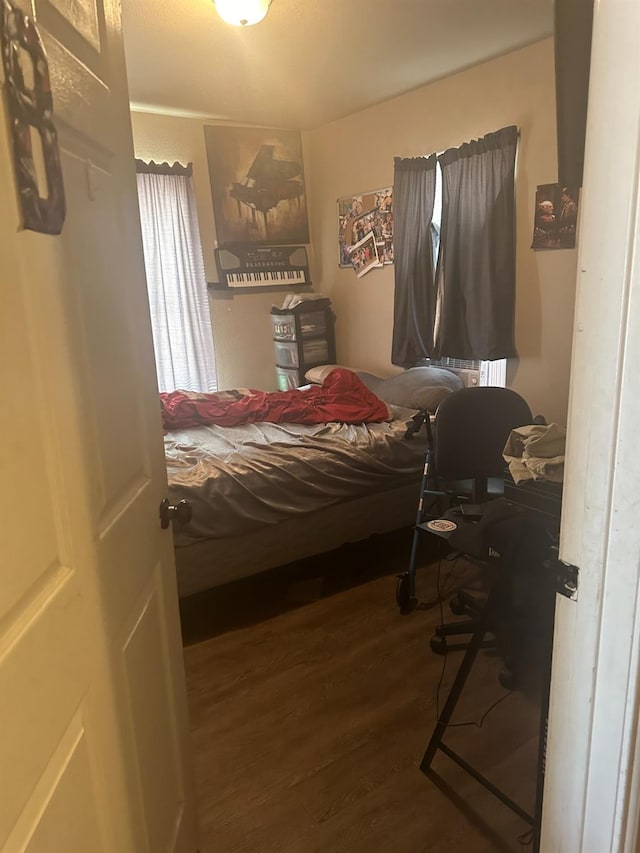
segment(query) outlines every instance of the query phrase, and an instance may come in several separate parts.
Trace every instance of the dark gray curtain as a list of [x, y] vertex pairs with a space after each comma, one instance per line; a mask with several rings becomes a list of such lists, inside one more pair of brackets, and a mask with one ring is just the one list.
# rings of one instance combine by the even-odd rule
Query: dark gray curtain
[[436, 155], [425, 158], [395, 158], [393, 195], [394, 217], [394, 270], [395, 276], [392, 363], [404, 367], [412, 367], [419, 358], [431, 355], [433, 344], [435, 301], [431, 226], [436, 182]]
[[434, 358], [447, 357], [490, 360], [514, 356], [515, 260], [515, 226], [514, 171], [518, 132], [516, 126], [510, 126], [454, 149], [446, 150], [438, 159], [442, 168], [443, 200], [440, 252], [438, 264], [437, 281], [441, 296]]

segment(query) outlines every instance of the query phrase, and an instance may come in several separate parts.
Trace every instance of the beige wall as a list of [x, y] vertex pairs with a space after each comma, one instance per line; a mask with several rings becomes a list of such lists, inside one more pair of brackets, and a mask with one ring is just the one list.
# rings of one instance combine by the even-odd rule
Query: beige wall
[[[304, 134], [304, 142], [312, 241], [311, 270], [314, 288], [330, 295], [335, 305], [338, 361], [384, 374], [396, 371], [390, 362], [393, 304], [393, 267], [388, 266], [357, 279], [351, 270], [337, 268], [336, 198], [393, 184], [393, 158], [440, 151], [513, 123], [521, 129], [517, 179], [517, 283], [516, 338], [519, 360], [510, 365], [509, 383], [527, 398], [534, 411], [563, 424], [566, 418], [576, 266], [576, 251], [532, 252], [531, 243], [536, 185], [556, 181], [554, 74], [553, 43], [547, 40]], [[244, 386], [275, 389], [274, 356], [270, 332], [269, 309], [283, 294], [258, 293], [245, 295], [213, 293], [211, 303], [220, 388]], [[217, 280], [214, 258], [215, 232], [204, 141], [203, 120], [136, 113], [132, 116], [136, 156], [146, 159], [192, 162], [207, 275], [209, 281]]]
[[[210, 291], [210, 304], [215, 346], [219, 388], [248, 387], [270, 390], [276, 389], [274, 355], [269, 314], [272, 302], [280, 303], [285, 294], [259, 292], [248, 294]], [[214, 256], [216, 239], [202, 119], [188, 118], [133, 112], [132, 119], [135, 152], [137, 157], [147, 160], [193, 163], [194, 182], [207, 280], [214, 283], [218, 279]]]
[[550, 421], [566, 422], [576, 263], [575, 250], [534, 252], [530, 249], [536, 185], [556, 181], [554, 72], [553, 41], [548, 40], [468, 70], [323, 127], [305, 136], [306, 169], [310, 192], [312, 241], [315, 248], [314, 285], [332, 297], [336, 316], [338, 361], [385, 374], [395, 371], [390, 362], [393, 304], [393, 268], [388, 266], [357, 279], [351, 270], [337, 268], [336, 219], [336, 198], [393, 184], [393, 158], [441, 151], [507, 125], [515, 124], [522, 130], [517, 169], [517, 284], [516, 339], [519, 361], [510, 366], [509, 383], [527, 399], [535, 413], [544, 413]]

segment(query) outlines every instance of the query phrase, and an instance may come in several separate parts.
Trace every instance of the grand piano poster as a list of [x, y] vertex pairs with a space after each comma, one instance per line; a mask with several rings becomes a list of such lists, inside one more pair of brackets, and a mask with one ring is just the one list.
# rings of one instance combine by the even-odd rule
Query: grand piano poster
[[294, 131], [222, 126], [205, 126], [205, 139], [218, 244], [222, 246], [233, 243], [302, 244], [309, 242], [309, 235], [303, 166], [301, 133]]

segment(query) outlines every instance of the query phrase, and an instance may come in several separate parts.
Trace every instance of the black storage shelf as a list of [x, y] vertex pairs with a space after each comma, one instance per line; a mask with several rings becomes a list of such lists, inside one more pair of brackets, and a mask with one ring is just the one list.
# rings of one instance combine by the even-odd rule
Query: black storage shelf
[[273, 308], [271, 312], [272, 332], [275, 352], [276, 372], [279, 390], [286, 390], [299, 387], [306, 383], [305, 374], [311, 367], [336, 362], [334, 323], [334, 317], [329, 299], [318, 299], [300, 303], [294, 307], [285, 309]]

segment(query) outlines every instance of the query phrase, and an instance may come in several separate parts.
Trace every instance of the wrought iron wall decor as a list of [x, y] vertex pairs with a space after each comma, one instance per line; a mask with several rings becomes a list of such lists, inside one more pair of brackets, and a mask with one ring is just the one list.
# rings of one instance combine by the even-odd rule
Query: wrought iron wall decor
[[[53, 122], [53, 109], [48, 64], [42, 41], [35, 23], [9, 0], [0, 0], [0, 47], [4, 72], [6, 99], [13, 144], [14, 165], [24, 228], [48, 234], [60, 234], [65, 220], [66, 206], [56, 129]], [[41, 197], [31, 138], [31, 128], [38, 132], [41, 141], [47, 185], [47, 197]], [[33, 68], [33, 89], [27, 85], [21, 62], [21, 53], [31, 61]]]

